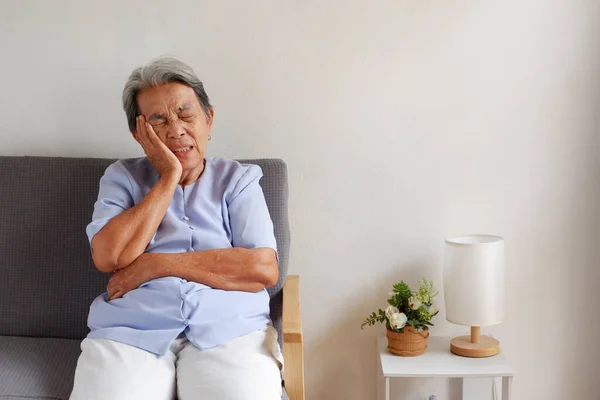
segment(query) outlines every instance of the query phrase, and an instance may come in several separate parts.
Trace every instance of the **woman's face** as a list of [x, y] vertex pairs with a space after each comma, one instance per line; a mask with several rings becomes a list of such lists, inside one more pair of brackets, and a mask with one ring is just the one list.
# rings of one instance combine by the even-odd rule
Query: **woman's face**
[[[137, 99], [140, 112], [150, 124], [160, 139], [177, 157], [180, 161], [184, 172], [198, 167], [204, 160], [206, 147], [214, 117], [214, 111], [210, 109], [210, 116], [208, 120], [193, 89], [186, 85], [179, 83], [171, 83], [144, 90], [138, 94]], [[185, 151], [174, 151], [184, 149]]]

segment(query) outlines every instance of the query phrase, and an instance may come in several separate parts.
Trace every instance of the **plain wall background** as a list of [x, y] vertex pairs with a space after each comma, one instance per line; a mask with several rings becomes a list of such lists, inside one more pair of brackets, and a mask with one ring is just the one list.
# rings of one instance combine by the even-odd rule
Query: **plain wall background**
[[[506, 240], [508, 311], [504, 324], [482, 330], [498, 336], [517, 373], [514, 383], [514, 399], [597, 399], [600, 350], [597, 345], [600, 262], [600, 3], [596, 0], [515, 0], [273, 1], [42, 1], [0, 0], [0, 154], [92, 157], [130, 157], [143, 155], [128, 132], [120, 101], [122, 86], [133, 68], [163, 53], [175, 54], [193, 66], [205, 84], [217, 112], [209, 154], [228, 157], [281, 157], [289, 163], [293, 241], [291, 272], [301, 274], [308, 399], [373, 399], [376, 392], [375, 338], [384, 328], [359, 329], [362, 320], [370, 311], [383, 306], [392, 283], [403, 279], [413, 284], [424, 274], [441, 286], [443, 241], [446, 236], [475, 232], [502, 235]], [[394, 383], [394, 399], [422, 399], [434, 390], [440, 400], [447, 399], [445, 381]], [[434, 334], [457, 334], [469, 330], [444, 322], [442, 296]], [[474, 400], [490, 398], [489, 382], [468, 382], [467, 395]]]

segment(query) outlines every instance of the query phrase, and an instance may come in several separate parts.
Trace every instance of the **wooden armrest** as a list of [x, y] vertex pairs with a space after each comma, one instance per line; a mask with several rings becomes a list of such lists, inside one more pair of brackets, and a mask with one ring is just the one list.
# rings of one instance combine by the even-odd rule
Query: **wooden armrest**
[[289, 343], [302, 343], [302, 327], [299, 286], [299, 275], [291, 275], [287, 277], [283, 290], [283, 341]]
[[304, 387], [304, 371], [303, 348], [302, 323], [301, 317], [299, 276], [295, 275], [291, 275], [287, 277], [283, 290], [283, 327], [284, 375], [285, 388], [290, 400], [305, 400]]

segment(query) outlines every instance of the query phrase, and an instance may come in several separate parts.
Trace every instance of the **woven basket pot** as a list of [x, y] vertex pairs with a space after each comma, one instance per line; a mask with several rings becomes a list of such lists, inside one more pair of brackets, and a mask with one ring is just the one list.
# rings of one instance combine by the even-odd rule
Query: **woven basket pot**
[[429, 336], [429, 329], [427, 328], [421, 332], [415, 332], [414, 328], [410, 326], [406, 326], [403, 333], [395, 332], [387, 329], [388, 346], [388, 350], [393, 354], [406, 357], [419, 356], [423, 354], [427, 348], [427, 340]]

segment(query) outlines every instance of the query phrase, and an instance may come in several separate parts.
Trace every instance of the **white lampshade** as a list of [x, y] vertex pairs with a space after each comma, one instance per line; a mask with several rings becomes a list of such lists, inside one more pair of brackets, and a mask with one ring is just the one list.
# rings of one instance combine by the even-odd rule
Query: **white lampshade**
[[446, 319], [450, 322], [460, 325], [476, 327], [493, 325], [502, 322], [505, 314], [505, 281], [504, 258], [504, 241], [501, 237], [486, 235], [473, 235], [446, 239], [444, 270], [444, 287], [446, 314]]

